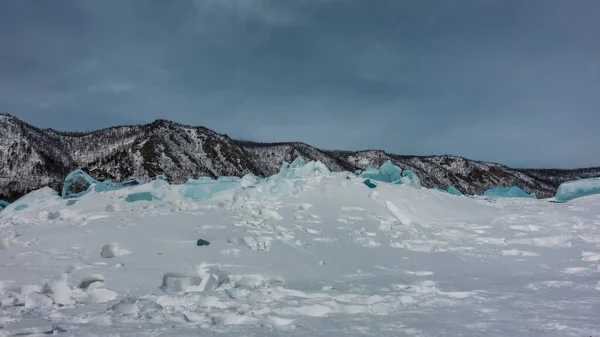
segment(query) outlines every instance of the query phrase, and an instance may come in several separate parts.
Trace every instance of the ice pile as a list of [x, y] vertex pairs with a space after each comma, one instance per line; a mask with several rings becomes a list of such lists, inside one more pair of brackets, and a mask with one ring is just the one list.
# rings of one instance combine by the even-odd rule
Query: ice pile
[[[126, 196], [125, 201], [131, 202], [159, 200], [164, 199], [166, 193], [176, 193], [193, 200], [207, 200], [213, 198], [216, 194], [227, 191], [254, 189], [253, 193], [266, 194], [279, 194], [289, 192], [294, 186], [293, 180], [310, 177], [321, 176], [330, 172], [328, 168], [320, 161], [314, 161], [306, 162], [303, 157], [299, 156], [291, 164], [284, 162], [278, 174], [265, 179], [256, 176], [250, 173], [241, 178], [230, 176], [222, 176], [215, 179], [208, 177], [201, 177], [197, 179], [189, 179], [184, 184], [170, 186], [162, 176], [152, 182], [151, 191], [145, 190], [137, 191]], [[104, 192], [117, 190], [127, 187], [131, 187], [146, 184], [147, 180], [131, 179], [118, 183], [114, 183], [110, 180], [100, 182], [79, 168], [71, 173], [65, 179], [61, 195], [63, 199], [75, 199], [91, 192]]]
[[316, 175], [321, 175], [330, 173], [330, 171], [326, 165], [319, 161], [315, 162], [315, 161], [306, 162], [303, 157], [299, 156], [290, 164], [286, 162], [283, 163], [278, 174], [279, 178], [290, 179], [304, 178]]
[[360, 175], [360, 177], [368, 179], [369, 181], [373, 180], [397, 184], [403, 184], [412, 186], [416, 188], [421, 188], [420, 178], [410, 170], [403, 170], [399, 167], [395, 165], [389, 160], [382, 165], [377, 169], [373, 167], [369, 167], [364, 171]]
[[484, 192], [484, 196], [491, 197], [501, 197], [522, 198], [536, 198], [536, 195], [534, 193], [530, 194], [527, 193], [520, 188], [516, 186], [506, 187], [495, 188], [489, 189]]
[[265, 179], [258, 177], [251, 173], [244, 176], [242, 178], [225, 176], [220, 177], [216, 180], [210, 178], [204, 177], [197, 179], [189, 179], [183, 186], [183, 196], [194, 200], [207, 200], [212, 198], [215, 194], [226, 191], [239, 191], [243, 194], [248, 193], [262, 195], [266, 195], [285, 194], [290, 193], [295, 189], [298, 179], [312, 177], [320, 177], [331, 172], [321, 161], [314, 161], [306, 162], [303, 157], [299, 156], [291, 164], [284, 162], [281, 167], [279, 173]]
[[63, 199], [77, 198], [90, 192], [90, 191], [103, 192], [140, 185], [146, 183], [143, 180], [132, 178], [116, 184], [109, 180], [100, 182], [93, 178], [82, 170], [78, 169], [68, 174], [63, 185], [62, 193], [61, 195]]
[[557, 191], [555, 198], [555, 202], [565, 202], [577, 198], [591, 195], [596, 194], [600, 194], [600, 178], [590, 178], [588, 179], [584, 179], [565, 182], [560, 185]]

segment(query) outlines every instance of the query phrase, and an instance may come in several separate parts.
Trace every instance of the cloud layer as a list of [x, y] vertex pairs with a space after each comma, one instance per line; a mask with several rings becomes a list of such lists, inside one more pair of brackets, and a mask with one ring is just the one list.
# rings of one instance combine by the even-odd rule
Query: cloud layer
[[265, 141], [301, 140], [325, 148], [354, 149], [378, 148], [401, 154], [454, 154], [521, 167], [571, 167], [600, 165], [598, 153], [600, 113], [600, 24], [596, 18], [600, 5], [596, 0], [563, 1], [559, 0], [408, 1], [312, 0], [290, 1], [271, 0], [123, 1], [52, 1], [5, 0], [0, 5], [0, 109], [36, 125], [66, 130], [91, 130], [119, 124], [144, 123], [160, 118], [209, 127], [234, 137]]

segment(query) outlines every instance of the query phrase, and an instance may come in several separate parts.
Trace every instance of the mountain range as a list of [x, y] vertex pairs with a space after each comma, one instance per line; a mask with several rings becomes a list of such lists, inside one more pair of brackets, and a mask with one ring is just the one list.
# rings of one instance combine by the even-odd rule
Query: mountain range
[[111, 127], [107, 129], [84, 133], [59, 131], [38, 128], [7, 114], [0, 114], [0, 199], [11, 202], [28, 192], [47, 185], [60, 191], [65, 175], [79, 167], [98, 180], [110, 179], [117, 182], [131, 177], [140, 178], [152, 178], [163, 174], [171, 183], [181, 183], [190, 178], [228, 176], [242, 176], [250, 172], [263, 177], [277, 173], [283, 161], [290, 162], [299, 155], [308, 160], [319, 160], [335, 171], [355, 171], [371, 166], [377, 167], [388, 160], [404, 169], [410, 169], [418, 175], [425, 187], [446, 189], [452, 185], [467, 194], [482, 194], [487, 188], [517, 185], [530, 194], [534, 192], [540, 198], [550, 197], [554, 195], [559, 184], [569, 180], [600, 176], [600, 167], [570, 170], [548, 169], [515, 169], [499, 164], [472, 160], [452, 155], [418, 156], [391, 154], [381, 150], [348, 151], [324, 150], [299, 142], [275, 143], [260, 143], [233, 139], [204, 127], [188, 126], [165, 120], [157, 120], [149, 124]]

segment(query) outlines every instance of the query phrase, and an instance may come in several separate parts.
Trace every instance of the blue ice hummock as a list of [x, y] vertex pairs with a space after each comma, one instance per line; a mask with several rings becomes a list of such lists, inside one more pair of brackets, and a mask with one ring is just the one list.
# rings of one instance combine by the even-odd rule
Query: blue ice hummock
[[560, 185], [557, 191], [555, 198], [555, 202], [565, 202], [573, 199], [596, 194], [600, 194], [600, 178], [590, 178], [586, 179], [583, 179], [565, 182]]

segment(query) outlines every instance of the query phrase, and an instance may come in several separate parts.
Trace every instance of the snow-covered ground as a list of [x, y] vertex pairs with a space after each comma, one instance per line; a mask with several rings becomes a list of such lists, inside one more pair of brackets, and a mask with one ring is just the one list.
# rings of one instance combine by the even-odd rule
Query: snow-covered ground
[[[321, 336], [363, 335], [382, 336], [600, 336], [600, 197], [594, 196], [559, 204], [535, 199], [471, 199], [403, 185], [382, 184], [371, 190], [358, 178], [339, 173], [296, 180], [288, 194], [267, 197], [248, 193], [227, 191], [208, 201], [192, 201], [172, 193], [163, 195], [163, 200], [126, 203], [123, 196], [146, 189], [152, 184], [84, 196], [73, 206], [44, 189], [33, 194], [26, 209], [15, 211], [16, 203], [0, 213], [0, 335], [54, 332], [61, 336], [274, 336], [278, 335]], [[209, 246], [197, 246], [198, 238], [210, 242]]]

